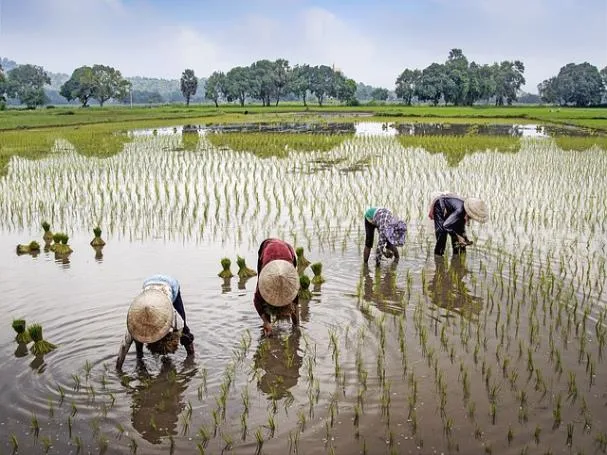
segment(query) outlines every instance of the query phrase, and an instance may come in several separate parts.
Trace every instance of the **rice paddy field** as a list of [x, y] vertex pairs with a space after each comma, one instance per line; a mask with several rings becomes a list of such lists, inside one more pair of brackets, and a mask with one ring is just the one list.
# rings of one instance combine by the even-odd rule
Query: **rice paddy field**
[[[221, 453], [250, 454], [395, 454], [422, 453], [586, 454], [607, 453], [607, 379], [605, 365], [607, 326], [607, 194], [607, 138], [532, 124], [487, 129], [481, 125], [458, 126], [353, 122], [292, 131], [228, 127], [173, 127], [110, 132], [90, 126], [67, 132], [54, 130], [3, 132], [0, 183], [0, 294], [4, 328], [0, 333], [0, 453], [104, 454]], [[276, 323], [274, 336], [266, 339], [252, 302], [257, 278], [238, 278], [236, 262], [240, 255], [254, 269], [259, 243], [272, 235], [302, 248], [308, 261], [322, 264], [322, 278], [310, 285], [311, 298], [300, 300], [301, 326], [295, 330], [287, 320]], [[127, 307], [148, 274], [167, 273], [179, 279], [188, 323], [195, 336], [195, 357], [186, 359], [184, 348], [165, 358], [146, 353], [139, 363], [132, 348], [121, 371], [115, 370], [115, 359], [126, 328]], [[470, 224], [467, 235], [475, 242], [464, 257], [434, 257], [434, 228], [427, 216], [430, 194], [441, 189], [483, 198], [491, 211], [487, 224]], [[386, 206], [407, 223], [408, 232], [399, 263], [363, 264], [364, 232], [363, 213], [368, 206]], [[18, 342], [10, 322], [22, 319], [56, 348], [45, 354], [32, 354], [33, 343]], [[41, 250], [16, 255], [16, 245], [38, 241]], [[234, 278], [218, 278], [223, 258], [230, 258]], [[43, 221], [58, 238], [45, 247]], [[93, 237], [102, 237], [106, 246], [90, 246]], [[301, 272], [314, 278], [309, 266]]]

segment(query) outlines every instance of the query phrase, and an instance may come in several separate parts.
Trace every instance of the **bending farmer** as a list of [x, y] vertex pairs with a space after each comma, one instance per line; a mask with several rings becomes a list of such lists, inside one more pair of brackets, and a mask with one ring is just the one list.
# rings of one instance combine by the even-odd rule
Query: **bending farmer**
[[279, 239], [269, 238], [262, 242], [259, 249], [257, 267], [258, 277], [257, 286], [254, 297], [254, 305], [263, 322], [264, 333], [268, 336], [272, 334], [272, 315], [277, 319], [290, 316], [293, 326], [299, 325], [298, 304], [299, 276], [296, 269], [297, 263], [295, 252], [291, 245]]
[[178, 281], [172, 277], [161, 275], [154, 275], [144, 280], [142, 292], [132, 301], [127, 314], [127, 332], [121, 345], [116, 363], [116, 368], [121, 369], [127, 353], [133, 341], [136, 347], [137, 358], [143, 358], [143, 344], [147, 344], [148, 349], [153, 353], [165, 355], [176, 351], [180, 342], [185, 348], [188, 356], [194, 354], [193, 336], [186, 322], [186, 318]]
[[466, 236], [465, 229], [470, 219], [483, 223], [488, 219], [488, 212], [485, 204], [481, 199], [475, 198], [463, 198], [458, 195], [451, 193], [434, 193], [429, 210], [429, 218], [434, 220], [436, 243], [434, 254], [440, 256], [444, 254], [448, 234], [451, 238], [454, 255], [465, 253], [467, 246], [473, 244]]
[[371, 249], [373, 245], [375, 228], [379, 231], [379, 239], [377, 244], [375, 257], [376, 263], [379, 266], [382, 255], [388, 258], [394, 257], [395, 264], [399, 261], [399, 254], [396, 247], [404, 244], [406, 232], [407, 228], [405, 222], [394, 217], [390, 210], [383, 208], [378, 208], [372, 207], [367, 209], [364, 216], [365, 220], [365, 238], [364, 263], [367, 263], [369, 258]]

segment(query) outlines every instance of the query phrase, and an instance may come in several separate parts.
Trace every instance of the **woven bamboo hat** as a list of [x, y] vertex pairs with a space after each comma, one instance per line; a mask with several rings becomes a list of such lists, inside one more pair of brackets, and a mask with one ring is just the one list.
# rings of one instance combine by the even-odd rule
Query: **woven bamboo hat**
[[474, 220], [480, 223], [485, 223], [488, 218], [488, 211], [485, 203], [480, 199], [471, 197], [464, 200], [464, 208], [468, 216]]
[[130, 305], [127, 316], [127, 329], [134, 339], [142, 343], [153, 343], [163, 338], [170, 330], [173, 324], [174, 314], [174, 310], [171, 301], [166, 294], [156, 289], [146, 289], [137, 296]]
[[299, 288], [299, 276], [293, 264], [285, 260], [273, 260], [263, 267], [258, 279], [258, 285], [262, 298], [269, 304], [276, 307], [280, 307], [288, 305], [294, 300], [297, 295]]

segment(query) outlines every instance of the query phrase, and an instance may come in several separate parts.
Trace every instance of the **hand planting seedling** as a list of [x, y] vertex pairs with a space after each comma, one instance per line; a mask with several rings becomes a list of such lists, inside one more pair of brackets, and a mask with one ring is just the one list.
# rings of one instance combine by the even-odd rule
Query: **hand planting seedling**
[[223, 270], [218, 274], [219, 277], [224, 278], [231, 278], [234, 276], [230, 269], [231, 265], [231, 260], [228, 258], [223, 258], [221, 261], [221, 265]]
[[12, 325], [13, 329], [17, 332], [15, 339], [18, 343], [28, 344], [31, 340], [29, 333], [26, 329], [26, 321], [22, 319], [13, 320]]
[[98, 226], [93, 229], [94, 237], [94, 238], [90, 243], [91, 246], [96, 247], [104, 246], [105, 242], [101, 237], [102, 229]]
[[236, 262], [239, 268], [238, 273], [237, 273], [240, 278], [247, 278], [252, 277], [257, 275], [257, 274], [254, 270], [247, 267], [246, 264], [245, 260], [243, 257], [237, 256], [237, 260]]
[[36, 356], [43, 355], [48, 353], [57, 348], [55, 345], [43, 339], [43, 335], [42, 326], [39, 324], [31, 324], [28, 329], [29, 335], [34, 343], [30, 349], [31, 353]]

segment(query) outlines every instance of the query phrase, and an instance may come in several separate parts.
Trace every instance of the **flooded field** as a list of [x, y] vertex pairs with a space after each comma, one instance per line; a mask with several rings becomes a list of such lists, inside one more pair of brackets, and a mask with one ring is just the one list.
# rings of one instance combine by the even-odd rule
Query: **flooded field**
[[[181, 127], [131, 132], [122, 149], [105, 159], [78, 152], [68, 140], [56, 139], [46, 157], [34, 161], [14, 155], [0, 181], [0, 290], [4, 329], [0, 334], [0, 453], [109, 454], [206, 453], [326, 454], [485, 453], [607, 453], [607, 377], [605, 373], [607, 250], [607, 151], [587, 138], [571, 138], [535, 125], [511, 126], [495, 140], [468, 129], [452, 138], [430, 126], [418, 126], [433, 142], [412, 142], [406, 125], [355, 124], [336, 135], [242, 131], [218, 133], [207, 127], [183, 134]], [[259, 243], [271, 235], [301, 247], [309, 261], [323, 263], [324, 284], [311, 286], [312, 299], [300, 303], [301, 327], [295, 331], [287, 321], [279, 322], [274, 338], [265, 338], [252, 302], [256, 279], [219, 279], [220, 259], [230, 257], [234, 273], [238, 255], [254, 268]], [[196, 358], [186, 361], [184, 349], [164, 359], [145, 351], [144, 364], [137, 364], [133, 347], [120, 373], [113, 367], [126, 326], [126, 310], [148, 274], [173, 274], [180, 282], [188, 323], [195, 336]], [[484, 199], [491, 211], [488, 223], [467, 228], [474, 243], [464, 258], [433, 257], [434, 231], [426, 214], [431, 192], [444, 189]], [[368, 206], [387, 206], [408, 223], [407, 239], [397, 266], [385, 260], [379, 268], [363, 265], [364, 232], [363, 213]], [[43, 325], [44, 337], [58, 348], [43, 356], [35, 356], [16, 340], [11, 324], [16, 318]], [[42, 221], [49, 221], [51, 232], [66, 232], [73, 253], [62, 255], [43, 249], [37, 254], [15, 254], [16, 245], [42, 240]], [[99, 249], [89, 244], [98, 225], [107, 244]]]

